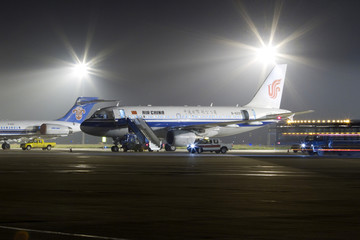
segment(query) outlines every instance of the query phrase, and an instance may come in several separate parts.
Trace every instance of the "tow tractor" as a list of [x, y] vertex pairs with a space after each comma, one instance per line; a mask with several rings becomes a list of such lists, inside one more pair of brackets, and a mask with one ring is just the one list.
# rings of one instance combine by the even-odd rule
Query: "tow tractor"
[[135, 134], [130, 133], [123, 136], [120, 141], [121, 147], [122, 147], [124, 152], [127, 152], [128, 150], [132, 150], [136, 152], [138, 152], [136, 151], [142, 152], [147, 149], [150, 151], [152, 150], [150, 149], [149, 148], [149, 144], [146, 138], [144, 144], [141, 144], [139, 140]]
[[225, 154], [227, 151], [232, 149], [233, 145], [231, 144], [221, 143], [223, 142], [219, 139], [197, 139], [193, 144], [189, 144], [187, 147], [188, 152], [193, 153], [199, 153], [199, 154], [205, 151], [209, 151], [212, 152]]
[[356, 154], [360, 153], [360, 138], [358, 134], [343, 134], [325, 135], [319, 134], [317, 135], [310, 135], [305, 138], [304, 145], [304, 152], [306, 152], [310, 155], [315, 155], [322, 156], [326, 153], [337, 153], [338, 155], [345, 154], [351, 155], [352, 154]]
[[129, 150], [139, 151], [141, 152], [147, 149], [151, 152], [154, 150], [160, 150], [162, 145], [161, 141], [147, 124], [144, 119], [140, 118], [125, 118], [125, 114], [123, 110], [118, 111], [120, 112], [114, 111], [115, 121], [122, 124], [126, 121], [128, 128], [128, 133], [121, 137], [113, 137], [114, 142], [114, 146], [110, 147], [113, 152], [118, 152], [119, 150], [118, 146], [120, 143], [125, 153]]

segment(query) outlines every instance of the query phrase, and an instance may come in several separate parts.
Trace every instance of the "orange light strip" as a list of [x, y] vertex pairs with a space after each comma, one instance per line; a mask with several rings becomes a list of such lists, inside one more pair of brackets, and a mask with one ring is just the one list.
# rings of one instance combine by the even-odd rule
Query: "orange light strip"
[[322, 123], [340, 123], [349, 124], [351, 121], [349, 119], [341, 120], [289, 120], [291, 119], [287, 120], [287, 124], [305, 124]]

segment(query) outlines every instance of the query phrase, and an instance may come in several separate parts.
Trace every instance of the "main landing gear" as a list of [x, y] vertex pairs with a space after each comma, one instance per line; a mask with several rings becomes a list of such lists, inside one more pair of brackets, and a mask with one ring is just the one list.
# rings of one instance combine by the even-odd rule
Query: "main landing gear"
[[168, 151], [175, 151], [176, 149], [176, 147], [172, 145], [166, 144], [165, 145], [165, 150]]
[[5, 141], [2, 145], [2, 149], [5, 150], [9, 150], [10, 148], [10, 144], [6, 142]]
[[111, 149], [112, 152], [119, 152], [119, 148], [116, 144], [115, 146], [112, 146]]
[[123, 150], [123, 152], [132, 151], [130, 150], [137, 152], [142, 152], [146, 149], [151, 152], [152, 150], [146, 145], [141, 144], [137, 138], [136, 135], [132, 134], [127, 134], [122, 137], [123, 138], [116, 137], [118, 138], [113, 138], [114, 142], [114, 146], [111, 147], [111, 151], [114, 152], [119, 152], [120, 148], [118, 145], [121, 145], [121, 147]]
[[118, 137], [115, 137], [113, 138], [114, 142], [114, 146], [111, 147], [111, 151], [114, 152], [119, 152], [119, 148], [118, 145], [120, 144], [120, 140], [122, 140]]

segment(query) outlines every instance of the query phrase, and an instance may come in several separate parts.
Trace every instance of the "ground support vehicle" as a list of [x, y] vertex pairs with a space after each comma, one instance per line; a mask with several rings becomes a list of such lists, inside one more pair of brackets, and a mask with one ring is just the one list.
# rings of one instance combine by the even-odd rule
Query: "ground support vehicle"
[[50, 151], [54, 146], [55, 148], [56, 144], [55, 142], [44, 142], [44, 140], [42, 139], [35, 138], [25, 143], [23, 143], [19, 146], [24, 150], [31, 150], [33, 148], [43, 148], [41, 149], [46, 150]]
[[318, 154], [316, 155], [322, 156], [326, 153], [336, 153], [340, 155], [343, 154], [349, 154], [360, 153], [360, 134], [320, 134], [318, 135], [310, 135], [306, 137], [304, 142], [305, 150], [309, 155], [313, 155]]
[[305, 148], [305, 144], [303, 143], [299, 143], [301, 144], [296, 144], [292, 145], [290, 149], [295, 153], [298, 153], [296, 152], [300, 151], [304, 153], [306, 152]]
[[189, 144], [187, 147], [187, 150], [191, 153], [201, 153], [205, 151], [209, 151], [212, 152], [225, 154], [228, 150], [231, 150], [233, 145], [231, 144], [222, 143], [220, 139], [197, 139], [193, 144]]
[[[119, 141], [119, 143], [124, 152], [126, 152], [130, 150], [137, 152], [144, 152], [142, 151], [147, 150], [151, 151], [150, 147], [149, 149], [149, 144], [147, 140], [148, 139], [145, 139], [145, 143], [143, 144], [140, 142], [136, 134], [132, 134], [131, 133], [124, 135]], [[111, 147], [112, 152], [117, 152], [119, 151], [119, 147], [116, 145]]]

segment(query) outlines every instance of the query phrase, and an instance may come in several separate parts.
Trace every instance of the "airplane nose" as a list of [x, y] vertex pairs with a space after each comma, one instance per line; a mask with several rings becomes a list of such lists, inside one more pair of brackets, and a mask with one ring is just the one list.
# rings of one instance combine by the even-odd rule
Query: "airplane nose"
[[94, 135], [94, 128], [92, 123], [90, 122], [92, 121], [86, 120], [82, 122], [80, 126], [81, 131], [87, 134]]
[[92, 119], [88, 119], [83, 122], [80, 126], [81, 131], [87, 134], [95, 136], [100, 136], [100, 137], [104, 136], [109, 137], [120, 137], [128, 133], [128, 125], [126, 120], [120, 120], [116, 121], [114, 120]]

